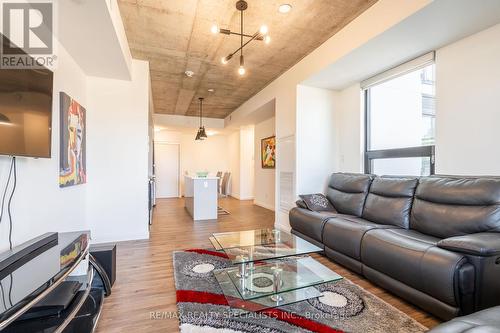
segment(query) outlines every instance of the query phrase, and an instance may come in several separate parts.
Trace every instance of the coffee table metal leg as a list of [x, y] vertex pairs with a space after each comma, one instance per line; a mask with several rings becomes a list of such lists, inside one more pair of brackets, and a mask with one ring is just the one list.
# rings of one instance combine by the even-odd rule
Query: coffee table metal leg
[[282, 281], [281, 277], [282, 273], [282, 269], [277, 267], [275, 269], [274, 267], [273, 278], [273, 291], [274, 295], [271, 296], [271, 300], [272, 300], [277, 303], [281, 302], [285, 299], [279, 294], [278, 294], [281, 287]]
[[247, 270], [249, 271], [253, 271], [254, 269], [254, 261], [253, 263], [254, 249], [252, 248], [250, 248], [248, 253], [248, 257], [249, 261], [247, 264]]
[[248, 290], [247, 285], [247, 278], [245, 277], [240, 277], [239, 281], [241, 289], [243, 293], [247, 293]]
[[280, 230], [274, 229], [272, 231], [274, 238], [274, 242], [276, 243], [280, 243], [281, 241], [281, 234]]
[[[242, 279], [248, 276], [248, 270], [247, 263], [245, 262], [240, 262], [242, 263], [238, 264], [239, 270], [237, 274], [237, 276], [241, 278]], [[246, 259], [243, 257], [242, 256], [241, 261], [243, 261]]]

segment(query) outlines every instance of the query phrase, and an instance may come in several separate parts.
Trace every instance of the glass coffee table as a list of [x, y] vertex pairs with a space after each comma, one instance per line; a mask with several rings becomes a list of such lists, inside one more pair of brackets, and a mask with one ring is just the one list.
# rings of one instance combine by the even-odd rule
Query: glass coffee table
[[230, 306], [251, 311], [259, 311], [269, 308], [281, 306], [321, 296], [320, 292], [312, 286], [342, 279], [342, 277], [306, 254], [322, 252], [321, 248], [301, 238], [284, 231], [276, 229], [260, 229], [237, 232], [215, 233], [210, 239], [215, 249], [223, 251], [235, 266], [214, 271], [215, 276]]

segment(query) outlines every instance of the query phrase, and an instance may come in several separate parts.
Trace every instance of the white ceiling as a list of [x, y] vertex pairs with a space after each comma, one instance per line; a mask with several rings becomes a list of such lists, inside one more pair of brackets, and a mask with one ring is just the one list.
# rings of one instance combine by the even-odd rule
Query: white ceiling
[[421, 10], [326, 68], [303, 82], [303, 84], [316, 87], [338, 90], [342, 89], [425, 53], [439, 48], [492, 26], [500, 22], [500, 0], [436, 0]]
[[120, 19], [112, 17], [119, 15], [118, 8], [115, 0], [109, 2], [101, 1], [59, 0], [57, 4], [57, 36], [60, 42], [81, 67], [87, 75], [126, 80], [131, 79], [128, 63], [131, 59], [125, 34]]

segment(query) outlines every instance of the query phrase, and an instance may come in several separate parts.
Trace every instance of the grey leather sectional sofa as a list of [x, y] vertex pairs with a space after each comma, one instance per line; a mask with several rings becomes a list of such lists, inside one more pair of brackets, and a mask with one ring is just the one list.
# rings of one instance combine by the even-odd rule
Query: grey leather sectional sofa
[[427, 332], [428, 333], [500, 333], [500, 307], [495, 307], [484, 310], [474, 313], [474, 314], [456, 318], [440, 325]]
[[500, 304], [500, 179], [472, 177], [437, 176], [417, 178], [399, 177], [376, 177], [372, 175], [337, 173], [331, 176], [326, 195], [335, 210], [318, 212], [308, 210], [304, 202], [299, 200], [296, 207], [290, 211], [289, 218], [293, 233], [322, 247], [326, 256], [397, 295], [411, 302], [436, 316], [446, 320]]

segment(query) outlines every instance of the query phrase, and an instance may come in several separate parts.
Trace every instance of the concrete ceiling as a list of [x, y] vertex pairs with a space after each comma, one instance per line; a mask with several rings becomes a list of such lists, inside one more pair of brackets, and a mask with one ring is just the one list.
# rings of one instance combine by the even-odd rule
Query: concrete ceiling
[[[194, 116], [198, 114], [197, 96], [205, 96], [204, 116], [215, 118], [224, 118], [244, 102], [316, 48], [376, 2], [378, 0], [249, 0], [249, 8], [245, 12], [245, 33], [252, 34], [263, 24], [268, 25], [272, 42], [268, 45], [257, 41], [249, 44], [244, 50], [247, 73], [243, 78], [237, 74], [238, 60], [233, 58], [228, 64], [222, 65], [219, 60], [239, 47], [239, 40], [236, 36], [214, 35], [210, 33], [210, 27], [215, 20], [221, 27], [239, 31], [239, 13], [235, 8], [235, 0], [118, 0], [129, 44], [134, 58], [150, 61], [153, 97], [156, 113]], [[291, 12], [285, 15], [278, 12], [279, 4], [288, 3], [293, 6]], [[191, 79], [185, 76], [186, 69], [195, 73]], [[215, 89], [215, 93], [208, 93], [209, 88]]]

